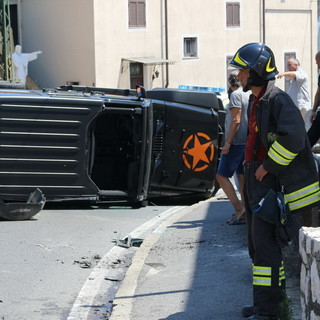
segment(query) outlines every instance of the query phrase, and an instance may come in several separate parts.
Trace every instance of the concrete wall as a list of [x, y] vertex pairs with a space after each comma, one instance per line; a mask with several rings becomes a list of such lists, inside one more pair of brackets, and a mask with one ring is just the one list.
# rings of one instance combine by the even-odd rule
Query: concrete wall
[[[234, 54], [239, 47], [249, 42], [263, 42], [262, 25], [263, 21], [262, 10], [262, 1], [240, 1], [241, 7], [241, 28], [226, 28], [225, 15], [225, 1], [216, 2], [208, 1], [202, 1], [203, 6], [199, 7], [196, 0], [188, 2], [188, 7], [183, 0], [176, 0], [169, 5], [170, 50], [170, 59], [179, 62], [170, 68], [170, 84], [174, 87], [187, 81], [192, 85], [226, 86], [226, 56]], [[284, 58], [284, 52], [295, 51], [303, 69], [308, 73], [311, 83], [312, 90], [311, 94], [314, 94], [317, 83], [317, 70], [314, 60], [314, 56], [317, 50], [316, 45], [317, 30], [316, 25], [316, 3], [301, 1], [283, 1], [266, 1], [265, 26], [265, 41], [274, 51], [279, 71], [285, 71]], [[199, 59], [182, 59], [182, 37], [189, 34], [199, 37]], [[284, 89], [284, 79], [278, 81], [277, 85]], [[196, 13], [190, 9], [197, 6]]]
[[[145, 57], [165, 58], [164, 25], [164, 8], [165, 0], [146, 0], [146, 28], [132, 29], [128, 27], [128, 0], [14, 0], [21, 4], [21, 24], [22, 44], [24, 52], [44, 50], [38, 60], [30, 63], [30, 75], [43, 87], [62, 85], [67, 81], [80, 81], [80, 84], [113, 87], [129, 87], [129, 64], [123, 62], [122, 58]], [[284, 0], [273, 0], [263, 1], [239, 0], [241, 11], [241, 26], [237, 28], [226, 28], [226, 1], [199, 0], [168, 0], [168, 23], [169, 59], [177, 62], [169, 67], [169, 87], [176, 87], [181, 84], [200, 86], [218, 86], [225, 87], [227, 71], [226, 57], [234, 54], [239, 47], [249, 42], [262, 42], [265, 34], [266, 43], [274, 50], [279, 71], [284, 71], [284, 52], [295, 51], [303, 69], [308, 73], [311, 83], [313, 97], [317, 84], [317, 69], [313, 58], [317, 50], [317, 5], [316, 1]], [[164, 86], [166, 79], [165, 67], [152, 65], [144, 68], [146, 88]], [[183, 58], [183, 40], [185, 36], [198, 36], [198, 57], [189, 59]], [[263, 20], [262, 7], [265, 1], [265, 32], [263, 32]], [[158, 78], [152, 80], [152, 74], [156, 67], [160, 73]], [[282, 78], [278, 83], [281, 88], [285, 86]]]
[[[118, 87], [129, 87], [128, 71], [126, 63], [122, 63], [122, 58], [143, 57], [153, 57], [164, 58], [163, 48], [162, 25], [162, 0], [146, 1], [146, 28], [128, 28], [128, 0], [94, 0], [94, 19], [96, 58], [96, 82], [98, 86]], [[145, 71], [146, 72], [153, 67], [147, 67]]]
[[[308, 74], [311, 88], [311, 98], [313, 99], [317, 86], [317, 69], [314, 58], [317, 51], [317, 4], [315, 1], [311, 2], [303, 1], [274, 1], [267, 1], [266, 10], [266, 41], [274, 50], [278, 69], [281, 73], [286, 70], [286, 66], [284, 62], [284, 54], [287, 52], [296, 52], [296, 56], [299, 61], [301, 66]], [[277, 84], [283, 88], [284, 83], [284, 79], [280, 79]]]
[[78, 81], [82, 84], [91, 85], [95, 82], [95, 69], [94, 42], [93, 5], [91, 0], [24, 0], [20, 2], [22, 47], [24, 52], [31, 52], [37, 50], [42, 50], [43, 52], [36, 61], [29, 63], [29, 75], [43, 87], [52, 87], [65, 84], [68, 81]]
[[[168, 22], [170, 38], [169, 39], [169, 58], [178, 62], [174, 65], [170, 67], [170, 86], [175, 87], [181, 84], [192, 85], [225, 87], [227, 82], [227, 71], [226, 56], [233, 56], [238, 48], [248, 42], [260, 42], [259, 31], [259, 16], [260, 8], [259, 1], [241, 1], [240, 18], [241, 27], [237, 28], [226, 28], [226, 6], [225, 1], [202, 1], [200, 6], [198, 0], [189, 0], [187, 3], [183, 0], [177, 0], [173, 1], [169, 1], [169, 22]], [[183, 58], [183, 37], [190, 36], [198, 37], [199, 55], [197, 58]]]

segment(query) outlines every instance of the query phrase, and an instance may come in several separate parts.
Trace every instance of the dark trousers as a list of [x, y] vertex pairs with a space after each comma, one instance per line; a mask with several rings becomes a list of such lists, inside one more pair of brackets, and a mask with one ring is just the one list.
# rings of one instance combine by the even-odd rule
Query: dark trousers
[[317, 113], [314, 120], [313, 121], [311, 126], [307, 133], [310, 143], [311, 147], [312, 147], [316, 144], [320, 137], [320, 112], [317, 112]]
[[245, 163], [245, 178], [244, 199], [246, 208], [248, 235], [248, 240], [249, 254], [253, 263], [253, 297], [254, 313], [264, 315], [278, 315], [280, 312], [280, 304], [283, 298], [285, 288], [283, 260], [282, 255], [282, 251], [276, 239], [275, 232], [275, 225], [269, 223], [260, 218], [252, 212], [252, 208], [264, 197], [270, 188], [277, 189], [277, 184], [275, 179], [270, 174], [261, 182], [257, 181], [254, 174], [259, 165], [258, 163]]

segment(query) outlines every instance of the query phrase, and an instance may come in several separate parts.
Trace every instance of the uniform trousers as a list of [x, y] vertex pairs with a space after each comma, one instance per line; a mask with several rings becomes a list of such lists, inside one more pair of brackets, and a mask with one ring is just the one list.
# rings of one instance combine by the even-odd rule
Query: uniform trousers
[[255, 314], [264, 315], [279, 315], [281, 302], [285, 295], [285, 281], [284, 268], [281, 248], [278, 243], [275, 234], [275, 225], [267, 222], [256, 215], [253, 211], [254, 208], [265, 195], [270, 188], [278, 191], [278, 186], [275, 177], [269, 174], [260, 183], [255, 177], [254, 173], [260, 164], [256, 162], [247, 162], [245, 165], [245, 176], [244, 199], [246, 210], [248, 237], [248, 243], [249, 253], [253, 266], [253, 305]]

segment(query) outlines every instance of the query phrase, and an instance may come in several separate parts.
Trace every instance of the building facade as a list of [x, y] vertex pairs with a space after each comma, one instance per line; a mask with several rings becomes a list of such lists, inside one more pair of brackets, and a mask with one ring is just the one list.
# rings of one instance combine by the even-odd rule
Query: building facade
[[[270, 46], [275, 54], [279, 71], [285, 71], [287, 58], [294, 56], [299, 59], [302, 68], [308, 73], [313, 95], [317, 85], [317, 70], [314, 58], [317, 51], [317, 0], [213, 0], [53, 0], [11, 0], [11, 19], [14, 31], [16, 44], [21, 44], [24, 52], [43, 50], [42, 55], [29, 65], [29, 75], [42, 87], [53, 87], [70, 83], [90, 86], [123, 88], [134, 87], [138, 84], [144, 85], [147, 89], [157, 87], [176, 87], [183, 85], [227, 88], [228, 62], [239, 47], [249, 42], [264, 42]], [[281, 88], [285, 88], [285, 79], [276, 81]]]

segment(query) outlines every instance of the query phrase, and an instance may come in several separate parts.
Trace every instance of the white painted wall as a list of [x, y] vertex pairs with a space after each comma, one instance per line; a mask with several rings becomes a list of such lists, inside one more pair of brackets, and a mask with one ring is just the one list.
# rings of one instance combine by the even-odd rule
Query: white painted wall
[[31, 77], [43, 87], [52, 87], [62, 85], [69, 81], [78, 81], [82, 84], [87, 85], [92, 85], [95, 81], [95, 69], [94, 42], [93, 5], [91, 0], [22, 0], [21, 6], [22, 40], [23, 52], [31, 52], [37, 50], [42, 50], [43, 52], [36, 61], [29, 63], [29, 73]]
[[[259, 1], [241, 1], [241, 28], [226, 28], [226, 20], [225, 1], [202, 1], [200, 6], [198, 0], [188, 0], [189, 9], [184, 0], [177, 0], [170, 2], [169, 11], [169, 23], [170, 43], [169, 47], [170, 59], [177, 61], [175, 65], [170, 68], [170, 86], [176, 87], [181, 84], [225, 87], [227, 81], [226, 76], [226, 56], [234, 54], [239, 47], [249, 42], [258, 42], [261, 40], [259, 36]], [[183, 58], [183, 38], [188, 35], [199, 36], [199, 55], [198, 59], [187, 59]], [[255, 15], [251, 14], [256, 11]]]
[[[96, 82], [98, 86], [106, 86], [117, 87], [119, 82], [127, 87], [129, 85], [128, 80], [122, 73], [121, 63], [122, 58], [139, 57], [156, 57], [161, 58], [163, 55], [162, 51], [161, 28], [161, 0], [147, 1], [146, 6], [147, 28], [132, 29], [128, 28], [128, 0], [94, 0], [94, 17], [96, 60]], [[123, 77], [127, 80], [119, 79]]]
[[[63, 84], [67, 81], [79, 81], [83, 85], [94, 85], [108, 87], [120, 87], [125, 88], [129, 86], [129, 70], [126, 64], [121, 64], [122, 58], [143, 57], [152, 57], [165, 58], [164, 35], [164, 0], [146, 0], [147, 27], [140, 29], [128, 29], [128, 0], [16, 0], [21, 2], [21, 23], [23, 52], [39, 50], [43, 51], [38, 60], [30, 63], [29, 68], [31, 77], [43, 87], [52, 87]], [[241, 12], [241, 28], [226, 28], [226, 0], [213, 1], [209, 0], [168, 0], [169, 59], [177, 62], [169, 67], [169, 87], [176, 87], [181, 84], [201, 86], [226, 86], [226, 56], [234, 54], [238, 48], [246, 43], [262, 41], [262, 1], [240, 0]], [[309, 75], [313, 97], [317, 84], [317, 69], [313, 58], [317, 50], [317, 5], [316, 1], [286, 0], [266, 0], [266, 42], [274, 51], [279, 71], [284, 69], [284, 52], [295, 50], [303, 68]], [[183, 37], [188, 35], [198, 36], [199, 54], [196, 59], [183, 59]], [[146, 88], [163, 86], [165, 82], [165, 68], [159, 65], [160, 76], [152, 82], [151, 77], [154, 66], [147, 66], [144, 71], [147, 78]], [[278, 85], [283, 88], [283, 80], [279, 80]]]

